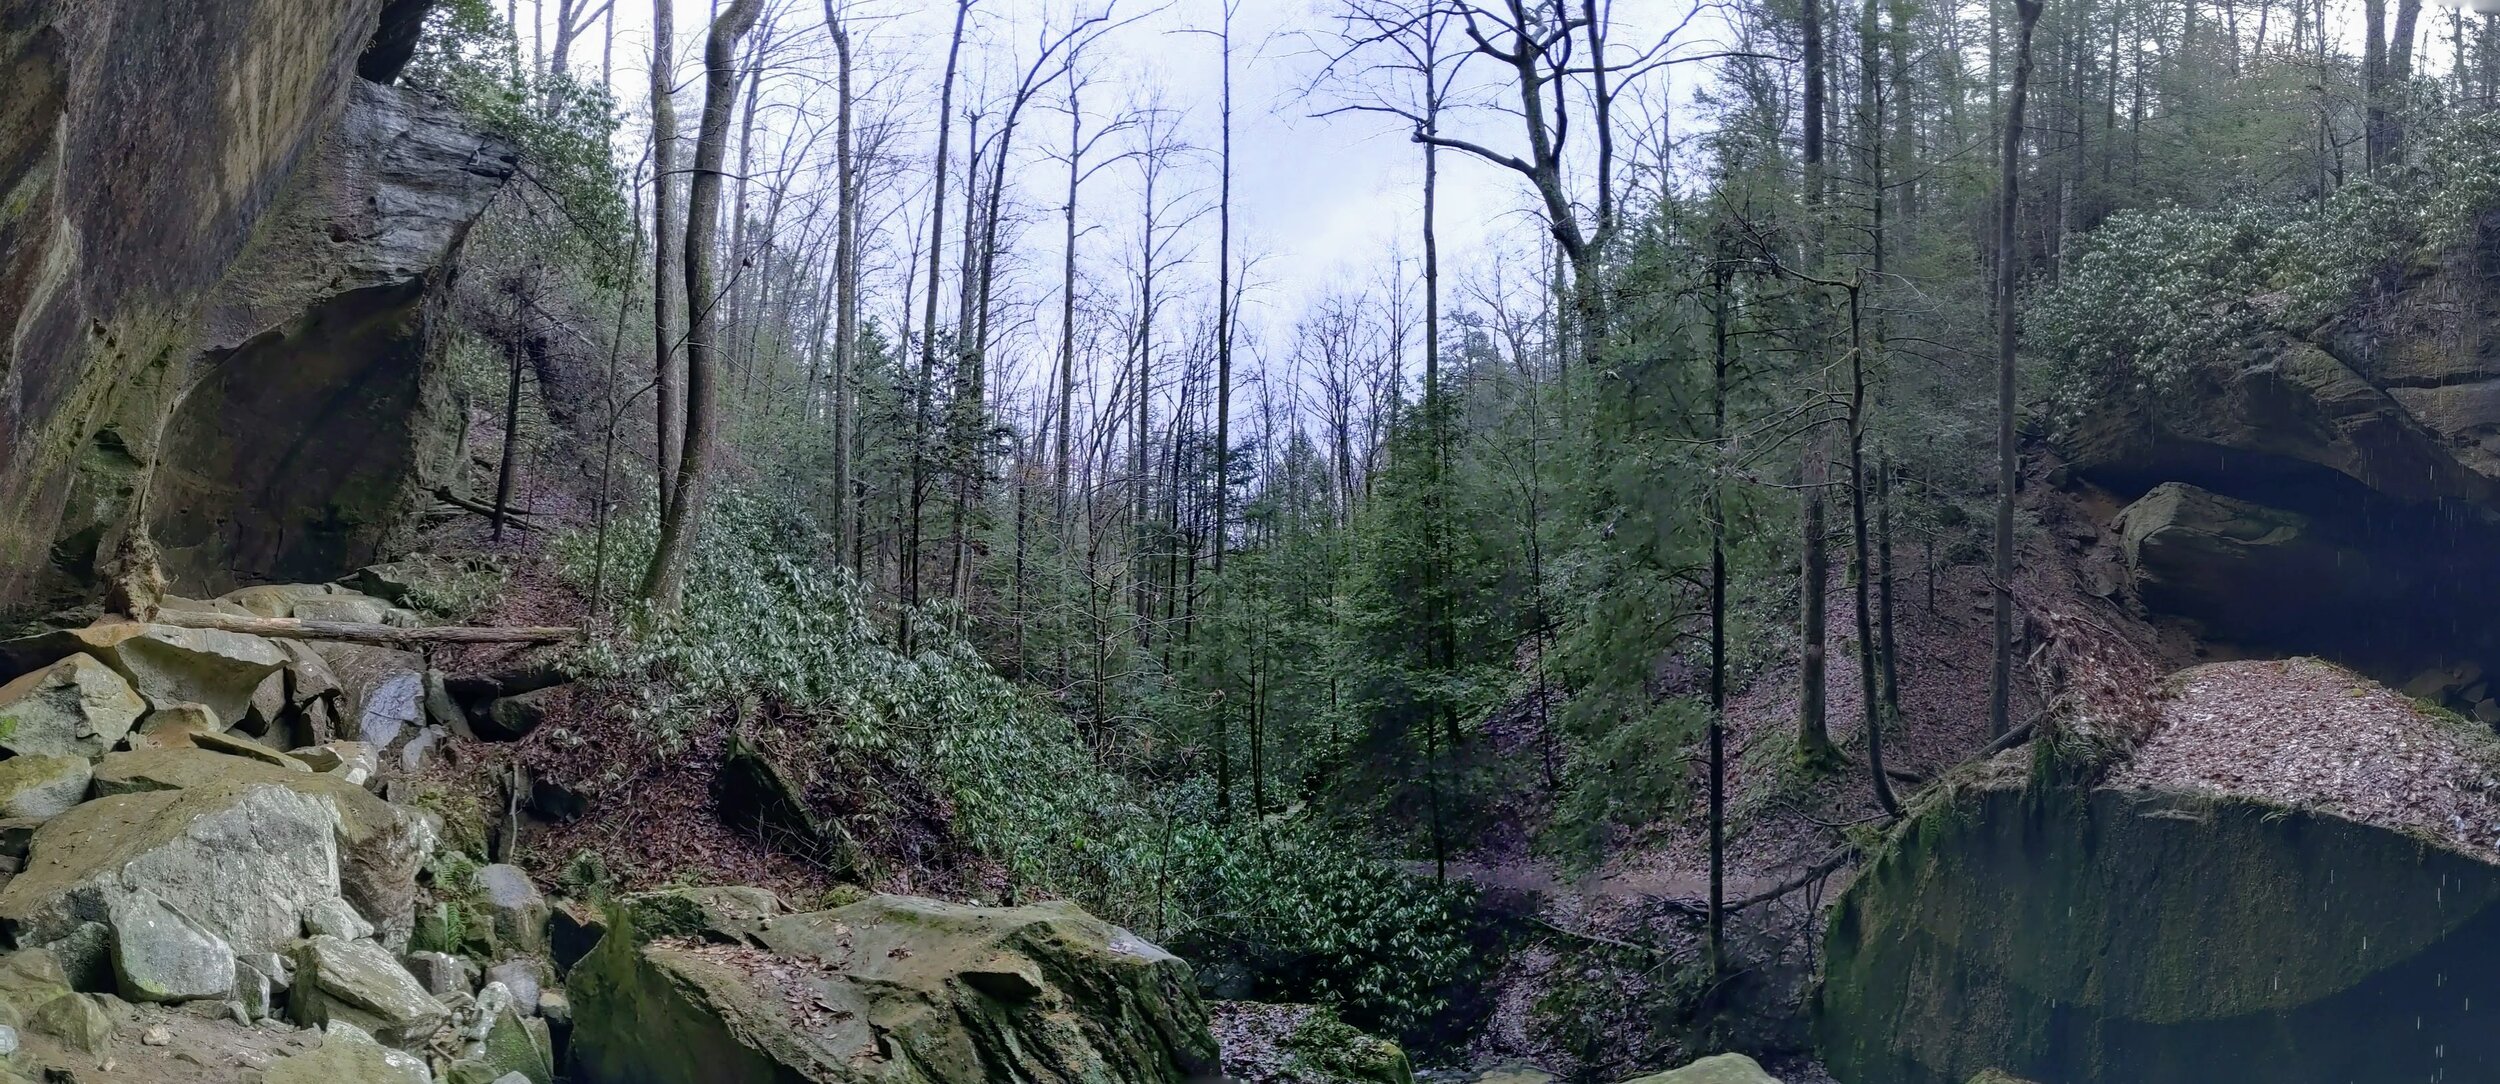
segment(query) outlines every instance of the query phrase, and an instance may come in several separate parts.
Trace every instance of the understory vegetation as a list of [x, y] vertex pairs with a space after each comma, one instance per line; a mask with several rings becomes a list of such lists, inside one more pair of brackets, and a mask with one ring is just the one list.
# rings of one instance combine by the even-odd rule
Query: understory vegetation
[[[454, 358], [494, 510], [537, 517], [500, 548], [543, 548], [602, 631], [581, 662], [639, 734], [664, 751], [758, 720], [827, 772], [907, 777], [934, 800], [866, 797], [831, 814], [868, 819], [906, 807], [995, 873], [954, 882], [969, 895], [1063, 895], [1246, 979], [1255, 997], [1325, 1002], [1352, 1024], [1432, 1044], [1464, 1039], [1478, 990], [1524, 936], [1469, 886], [1468, 863], [1579, 873], [1703, 831], [1713, 782], [1752, 781], [1716, 814], [1732, 829], [1845, 775], [1876, 805], [1837, 813], [1844, 828], [1897, 806], [1878, 743], [1905, 730], [1899, 625], [1938, 608], [1938, 579], [2038, 533], [2016, 514], [1997, 446], [2114, 401], [2160, 403], [2195, 366], [2272, 334], [2305, 335], [2478, 227], [2500, 201], [2494, 22], [2456, 17], [2453, 61], [2351, 57], [2320, 7], [2261, 1], [2226, 24], [2192, 3], [1709, 4], [1711, 33], [1592, 5], [1331, 0], [1319, 19], [1239, 5], [718, 4], [721, 20], [659, 43], [659, 98], [641, 83], [651, 40], [561, 5], [553, 50], [480, 0], [444, 4], [411, 77], [522, 146], [531, 169], [470, 237]], [[1291, 242], [1235, 226], [1235, 108], [1231, 78], [1254, 69], [1294, 85], [1294, 108], [1413, 145], [1413, 181], [1487, 169], [1520, 213], [1455, 244], [1401, 201], [1392, 253], [1352, 271], [1267, 272]], [[1545, 997], [1544, 1034], [1602, 1064], [1623, 1030], [1609, 1000], [1702, 1003], [1718, 954], [1700, 966], [1598, 965]], [[1142, 49], [1221, 73], [1221, 99], [1171, 103]], [[1779, 720], [1752, 743], [1721, 749], [1732, 698]], [[1304, 44], [1292, 62], [1251, 54], [1253, 37]], [[2020, 372], [2013, 411], [1999, 414], [1995, 381]], [[2006, 111], [2033, 110], [2003, 150]]]

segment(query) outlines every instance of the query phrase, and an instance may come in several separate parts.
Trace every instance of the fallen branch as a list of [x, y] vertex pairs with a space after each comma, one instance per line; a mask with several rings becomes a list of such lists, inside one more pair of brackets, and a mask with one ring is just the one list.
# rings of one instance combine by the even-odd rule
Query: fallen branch
[[[492, 518], [498, 514], [493, 505], [462, 496], [448, 487], [440, 487], [434, 492], [437, 498], [458, 509]], [[527, 517], [532, 513], [516, 508], [507, 508], [500, 513], [514, 525], [526, 529], [536, 529], [527, 522]]]
[[214, 630], [279, 639], [334, 641], [401, 648], [448, 644], [537, 644], [569, 641], [581, 638], [579, 627], [507, 627], [473, 626], [403, 627], [378, 624], [308, 619], [243, 617], [201, 612], [161, 612], [156, 618], [157, 623], [189, 628]]
[[[1759, 892], [1725, 901], [1725, 910], [1731, 913], [1772, 901], [1820, 882], [1847, 863], [1855, 852], [1853, 848], [1843, 847], [1799, 874]], [[1658, 897], [1657, 901], [1670, 910], [1690, 916], [1708, 917], [1708, 901], [1686, 897]]]
[[2022, 744], [2031, 737], [2035, 729], [2035, 722], [2026, 722], [2014, 727], [1982, 749], [1975, 759], [1986, 759]]
[[1599, 945], [1640, 952], [1655, 956], [1665, 955], [1665, 950], [1658, 948], [1562, 927], [1540, 917], [1528, 916], [1528, 921], [1553, 933]]

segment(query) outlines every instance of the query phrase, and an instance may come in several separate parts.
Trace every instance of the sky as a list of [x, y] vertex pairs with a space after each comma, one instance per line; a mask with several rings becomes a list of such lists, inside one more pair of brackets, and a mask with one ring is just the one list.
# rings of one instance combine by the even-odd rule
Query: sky
[[[1320, 78], [1336, 42], [1335, 0], [1234, 0], [1234, 249], [1253, 286], [1245, 307], [1246, 334], [1279, 334], [1319, 294], [1383, 278], [1394, 260], [1420, 260], [1422, 154], [1403, 119], [1372, 113], [1323, 114], [1362, 94], [1349, 83]], [[1222, 69], [1217, 38], [1225, 0], [1117, 0], [1112, 9], [1125, 23], [1090, 49], [1087, 110], [1107, 113], [1149, 92], [1180, 111], [1180, 135], [1198, 150], [1182, 181], [1214, 199]], [[1532, 259], [1541, 228], [1519, 175], [1457, 153], [1443, 152], [1437, 217], [1445, 269], [1453, 275], [1490, 258]], [[847, 0], [859, 27], [858, 54], [881, 70], [881, 92], [914, 114], [933, 117], [954, 5], [939, 0]], [[1064, 26], [1072, 7], [1098, 12], [1106, 0], [978, 0], [965, 58], [986, 58], [990, 69], [962, 77], [1000, 97], [1029, 60], [1043, 25]], [[769, 79], [767, 102], [802, 98], [830, 113], [832, 91], [819, 80], [831, 69], [821, 0], [770, 0], [791, 51]], [[1014, 189], [1029, 214], [1056, 215], [1065, 168], [1047, 158], [1066, 142], [1066, 122], [1054, 92], [1035, 104], [1019, 134]], [[646, 116], [644, 70], [652, 0], [620, 0], [613, 80], [635, 141]], [[1109, 222], [1079, 246], [1111, 276], [1114, 246], [1134, 242], [1134, 171], [1113, 170], [1088, 183], [1086, 219], [1101, 213]], [[1449, 132], [1509, 150], [1525, 145], [1519, 120], [1480, 108], [1457, 110], [1445, 124]], [[1615, 0], [1618, 41], [1651, 43], [1669, 26], [1670, 0]], [[697, 38], [708, 21], [710, 0], [675, 0], [683, 80], [695, 79]], [[1211, 214], [1192, 231], [1192, 304], [1202, 303], [1213, 274], [1215, 222]], [[1060, 234], [1054, 220], [1037, 223], [1017, 247], [1036, 268], [1056, 269]], [[1027, 276], [1024, 304], [1038, 310], [1055, 273], [1041, 269]], [[575, 70], [597, 71], [599, 44], [595, 33], [575, 54]], [[1690, 90], [1653, 78], [1640, 107]], [[926, 120], [908, 152], [923, 161], [907, 184], [925, 184]], [[1491, 100], [1490, 85], [1458, 88], [1463, 101]], [[692, 126], [695, 91], [681, 93], [681, 124]], [[1687, 29], [1688, 51], [1713, 48], [1702, 31]], [[524, 2], [520, 18], [528, 41], [531, 5]], [[925, 209], [925, 192], [916, 188], [907, 201]], [[1689, 79], [1694, 67], [1670, 69], [1674, 78]]]

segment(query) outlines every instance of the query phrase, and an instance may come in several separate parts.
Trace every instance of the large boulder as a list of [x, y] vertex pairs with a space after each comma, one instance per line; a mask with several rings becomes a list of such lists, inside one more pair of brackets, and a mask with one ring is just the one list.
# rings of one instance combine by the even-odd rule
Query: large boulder
[[[259, 240], [313, 143], [342, 103], [385, 0], [200, 0], [171, 19], [155, 0], [16, 0], [0, 28], [0, 214], [0, 502], [0, 603], [59, 597], [89, 575], [129, 513], [163, 416], [187, 383], [166, 367], [210, 347], [201, 317], [223, 281], [254, 289], [269, 280], [236, 268], [237, 257]], [[283, 445], [282, 432], [239, 430]]]
[[84, 800], [89, 788], [91, 769], [88, 760], [81, 756], [22, 755], [0, 762], [0, 812], [11, 818], [49, 818], [67, 811]]
[[307, 911], [324, 900], [343, 899], [390, 937], [404, 937], [412, 922], [417, 872], [432, 850], [438, 830], [425, 814], [391, 805], [343, 779], [195, 749], [113, 753], [97, 765], [97, 798], [49, 821], [33, 833], [26, 870], [0, 890], [0, 926], [25, 945], [67, 936], [81, 923], [105, 919], [107, 901], [142, 888], [152, 890], [213, 930], [240, 952], [280, 951], [300, 932]]
[[224, 724], [242, 719], [258, 686], [285, 663], [285, 654], [269, 640], [224, 631], [128, 622], [116, 622], [53, 632], [0, 643], [0, 662], [22, 672], [82, 653], [94, 657], [115, 671], [153, 708], [162, 709], [185, 703], [205, 704]]
[[[439, 823], [426, 813], [388, 803], [343, 776], [290, 769], [201, 749], [171, 749], [109, 754], [95, 765], [94, 786], [99, 795], [205, 788], [216, 789], [238, 784], [275, 785], [315, 799], [327, 808], [336, 846], [338, 893], [391, 938], [404, 937], [412, 921], [417, 874], [439, 839]], [[39, 856], [49, 824], [35, 836]], [[0, 925], [10, 917], [4, 902], [0, 903]]]
[[0, 720], [8, 721], [0, 730], [0, 748], [14, 754], [99, 756], [117, 744], [149, 707], [124, 678], [92, 656], [79, 652], [0, 686]]
[[119, 911], [146, 897], [162, 900], [239, 952], [281, 951], [301, 934], [303, 915], [315, 902], [340, 896], [337, 813], [321, 796], [238, 778], [189, 789], [123, 794], [93, 800], [45, 823], [35, 834], [26, 868], [0, 891], [0, 924], [19, 945], [39, 945], [69, 936], [87, 922], [111, 922]]
[[424, 1045], [447, 1020], [447, 1010], [381, 946], [319, 934], [302, 942], [294, 950], [295, 969], [289, 1010], [296, 1023], [318, 1027], [338, 1022], [353, 1025], [384, 1045], [410, 1050]]
[[2017, 778], [1958, 788], [1902, 826], [1841, 898], [1830, 916], [1826, 976], [1815, 1015], [1818, 1046], [1834, 1075], [1853, 1084], [1962, 1084], [1984, 1070], [2000, 1069], [2043, 1084], [2201, 1084], [2261, 1079], [2271, 1084], [2395, 1084], [2436, 1079], [2500, 1079], [2500, 1038], [2485, 1018], [2500, 1001], [2500, 865], [2430, 842], [2420, 834], [2364, 824], [2324, 810], [2206, 792], [2100, 789], [2084, 794], [2034, 793]]
[[647, 1084], [1023, 1080], [1046, 1084], [1153, 1084], [1190, 1080], [1214, 1071], [1217, 1051], [1187, 966], [1154, 946], [1067, 903], [986, 909], [898, 896], [877, 896], [836, 910], [772, 918], [753, 933], [756, 945], [642, 938], [627, 927], [613, 930], [567, 979], [573, 1014], [572, 1073], [587, 1084]]
[[1729, 1053], [1702, 1058], [1682, 1068], [1631, 1080], [1623, 1084], [1781, 1084], [1778, 1079], [1769, 1075], [1754, 1059], [1742, 1054]]

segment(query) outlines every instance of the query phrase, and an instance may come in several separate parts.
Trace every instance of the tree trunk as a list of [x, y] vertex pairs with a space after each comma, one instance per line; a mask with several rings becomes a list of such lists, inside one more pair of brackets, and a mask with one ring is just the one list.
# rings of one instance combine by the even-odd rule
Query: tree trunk
[[662, 516], [660, 536], [642, 595], [660, 610], [675, 610], [680, 603], [686, 570], [700, 530], [707, 473], [716, 435], [720, 376], [715, 347], [717, 231], [728, 130], [737, 90], [736, 44], [759, 16], [763, 0], [732, 0], [712, 26], [706, 50], [706, 94], [688, 193], [684, 280], [688, 302], [686, 439], [676, 489]]
[[665, 507], [674, 494], [683, 446], [684, 384], [676, 353], [676, 295], [678, 278], [682, 273], [676, 231], [677, 128], [673, 103], [673, 0], [654, 0], [651, 76], [652, 156], [654, 165], [653, 226], [653, 316], [657, 411], [655, 463], [660, 503]]
[[837, 176], [838, 198], [836, 252], [837, 302], [833, 380], [834, 464], [836, 499], [835, 534], [837, 562], [846, 551], [853, 554], [848, 563], [857, 571], [856, 540], [860, 530], [854, 481], [854, 415], [860, 282], [857, 242], [859, 190], [856, 177], [854, 66], [849, 28], [838, 15], [833, 0], [826, 0], [826, 17], [837, 55]]
[[[1829, 565], [1824, 486], [1828, 483], [1829, 453], [1820, 423], [1806, 436], [1801, 469], [1801, 552], [1799, 592], [1800, 642], [1798, 753], [1808, 764], [1827, 764], [1836, 758], [1826, 720], [1828, 642], [1826, 612]], [[1823, 230], [1827, 59], [1823, 33], [1822, 0], [1804, 0], [1802, 7], [1803, 95], [1801, 107], [1807, 274], [1820, 274], [1824, 260]], [[1809, 284], [1806, 288], [1809, 303], [1807, 365], [1810, 372], [1820, 374], [1823, 355], [1821, 317], [1823, 287]]]
[[928, 232], [928, 264], [917, 382], [910, 395], [914, 405], [907, 501], [907, 521], [901, 543], [899, 575], [903, 608], [907, 611], [919, 605], [923, 501], [927, 483], [928, 423], [935, 376], [938, 303], [954, 90], [965, 26], [973, 0], [957, 0], [957, 7], [941, 89], [936, 146], [932, 174], [933, 191]]
[[2000, 194], [1997, 228], [1998, 388], [1998, 431], [1999, 487], [1994, 528], [1993, 609], [1994, 652], [1990, 690], [1991, 737], [2002, 737], [2010, 727], [2013, 638], [2014, 513], [2018, 471], [2018, 450], [2015, 432], [2018, 262], [2016, 248], [2023, 119], [2031, 70], [2031, 40], [2043, 6], [2042, 0], [2016, 0], [2018, 20], [2015, 67], [2003, 134], [1999, 182]]

